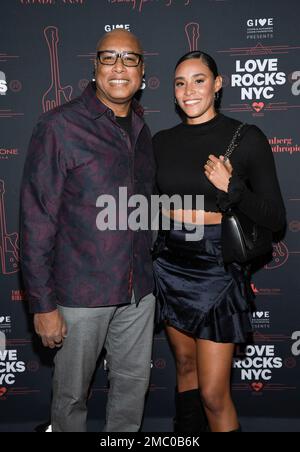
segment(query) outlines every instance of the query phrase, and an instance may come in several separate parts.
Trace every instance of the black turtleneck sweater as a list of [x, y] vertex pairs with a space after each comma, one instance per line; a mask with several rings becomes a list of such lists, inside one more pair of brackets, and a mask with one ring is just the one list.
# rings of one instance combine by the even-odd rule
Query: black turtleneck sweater
[[159, 132], [154, 137], [154, 149], [157, 166], [157, 184], [160, 194], [175, 195], [193, 195], [193, 208], [197, 207], [195, 195], [204, 195], [204, 201], [205, 211], [221, 212], [234, 205], [241, 211], [257, 223], [274, 231], [281, 230], [285, 224], [285, 210], [276, 173], [275, 164], [271, 148], [266, 137], [259, 128], [253, 125], [246, 128], [241, 134], [239, 146], [234, 150], [230, 160], [233, 167], [233, 175], [230, 180], [228, 193], [220, 191], [206, 178], [204, 171], [204, 166], [210, 154], [217, 156], [224, 155], [240, 122], [220, 114], [208, 122], [197, 125], [190, 125], [182, 123], [173, 128]]

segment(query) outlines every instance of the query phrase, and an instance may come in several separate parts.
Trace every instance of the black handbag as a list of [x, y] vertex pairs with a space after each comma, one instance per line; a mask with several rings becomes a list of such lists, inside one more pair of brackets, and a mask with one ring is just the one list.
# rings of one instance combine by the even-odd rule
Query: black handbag
[[[224, 264], [236, 262], [242, 264], [246, 264], [259, 257], [266, 255], [272, 251], [272, 231], [257, 224], [235, 207], [232, 207], [223, 213], [221, 230], [222, 248], [222, 252]], [[229, 158], [239, 143], [241, 131], [246, 124], [241, 124], [236, 131], [228, 148], [224, 156], [225, 159]]]

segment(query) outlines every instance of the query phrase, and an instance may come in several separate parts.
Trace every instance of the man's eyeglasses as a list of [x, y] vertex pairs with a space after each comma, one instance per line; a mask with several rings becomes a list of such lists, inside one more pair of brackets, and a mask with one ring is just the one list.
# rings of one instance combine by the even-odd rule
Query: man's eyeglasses
[[98, 51], [97, 53], [97, 57], [100, 63], [104, 65], [113, 65], [117, 63], [118, 58], [121, 58], [123, 65], [129, 67], [134, 67], [138, 66], [141, 61], [143, 61], [143, 55], [132, 52], [127, 52], [125, 51], [120, 53], [113, 51], [106, 50], [102, 51]]

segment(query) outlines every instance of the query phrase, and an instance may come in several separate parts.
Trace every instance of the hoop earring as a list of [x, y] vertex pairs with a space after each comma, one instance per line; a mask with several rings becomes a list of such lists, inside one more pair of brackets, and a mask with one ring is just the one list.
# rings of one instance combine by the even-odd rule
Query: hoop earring
[[215, 101], [218, 101], [220, 96], [220, 92], [218, 91], [216, 92], [214, 98], [215, 96]]
[[139, 89], [144, 90], [146, 89], [146, 81], [145, 77], [143, 77], [141, 85], [141, 88]]

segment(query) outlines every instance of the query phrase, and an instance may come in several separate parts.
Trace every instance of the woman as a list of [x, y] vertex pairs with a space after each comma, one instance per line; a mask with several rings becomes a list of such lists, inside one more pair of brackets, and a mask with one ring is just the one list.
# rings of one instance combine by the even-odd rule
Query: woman
[[[154, 263], [154, 268], [160, 320], [164, 321], [167, 333], [176, 359], [177, 381], [177, 431], [204, 431], [201, 410], [203, 404], [211, 432], [232, 432], [241, 431], [230, 391], [230, 378], [235, 343], [247, 343], [247, 338], [251, 331], [251, 303], [253, 296], [247, 271], [237, 263], [225, 267], [222, 260], [221, 228], [222, 214], [228, 207], [235, 206], [259, 224], [275, 232], [283, 229], [285, 222], [285, 211], [279, 186], [272, 152], [266, 137], [256, 126], [249, 126], [241, 138], [239, 146], [233, 153], [230, 161], [224, 161], [223, 157], [240, 123], [217, 112], [215, 104], [223, 83], [215, 62], [209, 55], [199, 51], [186, 54], [177, 63], [175, 71], [175, 101], [184, 119], [182, 123], [171, 129], [159, 132], [154, 138], [154, 147], [157, 164], [157, 183], [160, 194], [170, 195], [193, 195], [193, 209], [163, 209], [163, 215], [171, 219], [171, 231], [160, 231], [158, 238], [160, 252]], [[202, 240], [186, 242], [187, 223], [204, 224], [204, 236]], [[204, 195], [204, 211], [197, 210], [196, 195]], [[182, 231], [175, 230], [174, 223], [186, 223]]]

